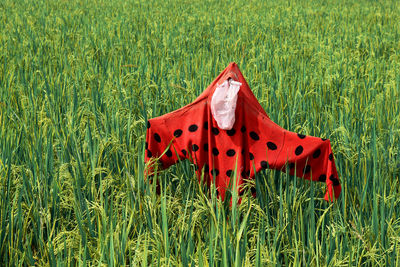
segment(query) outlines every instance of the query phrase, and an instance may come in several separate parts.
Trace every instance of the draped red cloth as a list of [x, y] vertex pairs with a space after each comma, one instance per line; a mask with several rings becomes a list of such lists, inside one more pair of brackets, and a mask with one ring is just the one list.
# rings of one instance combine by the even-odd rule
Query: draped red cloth
[[[326, 183], [327, 191], [324, 199], [332, 201], [340, 196], [341, 188], [329, 139], [302, 135], [285, 130], [271, 120], [258, 102], [236, 64], [231, 62], [195, 101], [171, 113], [148, 120], [147, 128], [145, 161], [149, 162], [150, 158], [160, 156], [161, 169], [165, 169], [183, 159], [188, 159], [195, 164], [198, 177], [204, 171], [208, 184], [215, 180], [216, 187], [222, 199], [224, 198], [226, 189], [233, 178], [236, 165], [237, 174], [236, 178], [239, 188], [245, 178], [254, 178], [254, 172], [269, 168], [284, 171], [289, 170], [290, 174], [302, 178]], [[210, 109], [211, 98], [216, 87], [229, 78], [242, 83], [238, 95], [235, 117], [235, 122], [232, 129], [227, 131], [219, 129]]]

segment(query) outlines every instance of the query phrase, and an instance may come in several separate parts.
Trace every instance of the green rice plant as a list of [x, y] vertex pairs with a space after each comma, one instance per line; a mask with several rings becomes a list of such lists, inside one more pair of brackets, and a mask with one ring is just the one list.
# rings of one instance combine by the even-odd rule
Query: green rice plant
[[[400, 206], [400, 107], [400, 7], [396, 1], [386, 0], [377, 2], [344, 0], [320, 1], [144, 1], [47, 1], [3, 0], [0, 6], [0, 265], [11, 266], [53, 265], [128, 266], [346, 266], [399, 266]], [[151, 184], [144, 174], [144, 145], [147, 120], [179, 108], [193, 101], [232, 60], [238, 64], [258, 100], [274, 122], [289, 130], [330, 139], [343, 188], [341, 196], [334, 204], [323, 201], [325, 186], [270, 170], [259, 173], [247, 183], [239, 206], [237, 191], [229, 188], [230, 197], [223, 201], [216, 196], [214, 184], [208, 187], [196, 177], [193, 165], [187, 160], [155, 175]], [[255, 199], [250, 192], [252, 186], [257, 191]]]

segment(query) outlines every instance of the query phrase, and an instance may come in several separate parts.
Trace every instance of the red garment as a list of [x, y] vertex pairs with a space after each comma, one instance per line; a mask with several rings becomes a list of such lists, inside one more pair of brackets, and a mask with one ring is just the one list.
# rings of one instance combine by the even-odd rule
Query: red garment
[[[161, 167], [166, 168], [176, 163], [180, 159], [189, 159], [195, 164], [199, 178], [203, 168], [208, 183], [212, 182], [214, 174], [216, 186], [222, 199], [223, 199], [237, 161], [238, 185], [242, 184], [243, 178], [254, 178], [254, 168], [256, 172], [268, 168], [285, 171], [287, 163], [291, 174], [303, 178], [318, 181], [325, 182], [327, 187], [326, 200], [338, 198], [341, 192], [341, 188], [329, 140], [290, 132], [280, 127], [271, 120], [256, 99], [236, 64], [232, 62], [208, 87], [194, 102], [175, 111], [149, 120], [147, 126], [146, 149], [145, 162], [151, 158], [161, 156], [172, 140], [171, 146], [161, 158]], [[232, 129], [227, 131], [219, 129], [210, 111], [211, 98], [216, 87], [229, 78], [242, 83], [238, 95], [235, 117], [235, 122]]]

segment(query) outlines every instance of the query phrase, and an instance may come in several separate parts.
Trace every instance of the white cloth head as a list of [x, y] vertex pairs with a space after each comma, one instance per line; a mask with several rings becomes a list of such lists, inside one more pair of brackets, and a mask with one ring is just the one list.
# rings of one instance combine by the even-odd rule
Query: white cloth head
[[217, 86], [212, 97], [211, 104], [211, 110], [212, 114], [218, 125], [218, 127], [224, 130], [231, 130], [235, 122], [235, 113], [239, 89], [242, 84], [231, 79], [225, 81], [221, 84]]

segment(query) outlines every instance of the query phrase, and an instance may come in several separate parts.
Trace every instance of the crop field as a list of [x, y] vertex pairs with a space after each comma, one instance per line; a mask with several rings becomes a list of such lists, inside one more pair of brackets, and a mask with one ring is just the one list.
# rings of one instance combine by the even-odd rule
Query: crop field
[[[256, 266], [400, 266], [400, 6], [398, 1], [347, 1], [343, 0], [313, 1], [134, 1], [130, 0], [42, 1], [2, 0], [0, 8], [0, 266], [7, 266]], [[161, 193], [144, 176], [144, 156], [147, 119], [165, 114], [192, 102], [230, 62], [236, 62], [260, 103], [274, 122], [291, 131], [330, 139], [342, 186], [341, 196], [334, 204], [324, 200], [325, 184], [303, 180], [272, 170], [261, 172], [248, 184], [256, 187], [257, 196], [253, 197], [248, 189], [239, 205], [221, 201], [215, 194], [215, 188], [199, 183], [191, 162], [182, 162], [158, 174]]]

